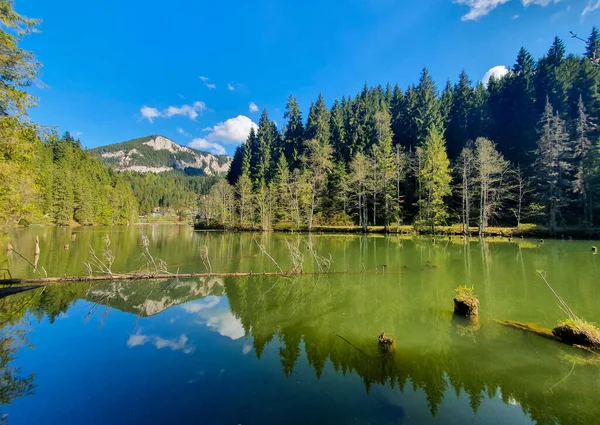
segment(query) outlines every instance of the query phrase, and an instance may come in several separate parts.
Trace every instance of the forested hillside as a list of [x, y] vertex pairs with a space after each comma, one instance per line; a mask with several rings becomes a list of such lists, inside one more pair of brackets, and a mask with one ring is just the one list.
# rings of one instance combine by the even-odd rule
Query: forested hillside
[[487, 88], [481, 83], [474, 85], [464, 70], [454, 85], [448, 82], [440, 90], [424, 68], [418, 82], [403, 90], [398, 86], [365, 86], [359, 94], [335, 100], [329, 109], [321, 95], [310, 107], [306, 124], [294, 96], [289, 96], [284, 117], [287, 123], [280, 132], [264, 110], [258, 128], [236, 152], [228, 178], [229, 184], [218, 183], [203, 206], [203, 216], [208, 221], [227, 226], [259, 224], [266, 230], [276, 224], [311, 228], [317, 224], [346, 224], [390, 226], [395, 223], [413, 224], [427, 228], [444, 224], [478, 225], [483, 232], [489, 223], [514, 226], [524, 222], [547, 224], [552, 230], [563, 225], [593, 226], [600, 203], [600, 161], [598, 146], [600, 105], [598, 49], [600, 42], [598, 30], [594, 27], [586, 43], [581, 44], [584, 55], [566, 54], [562, 40], [557, 37], [545, 56], [536, 61], [526, 49], [520, 49], [510, 73], [500, 80], [492, 78]]

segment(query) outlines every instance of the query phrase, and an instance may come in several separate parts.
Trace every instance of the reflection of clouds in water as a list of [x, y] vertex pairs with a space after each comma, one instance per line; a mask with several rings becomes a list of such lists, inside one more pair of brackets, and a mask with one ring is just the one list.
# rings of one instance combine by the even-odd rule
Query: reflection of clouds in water
[[221, 297], [213, 296], [208, 296], [202, 300], [188, 303], [181, 307], [187, 312], [198, 315], [202, 320], [197, 322], [207, 326], [223, 336], [225, 336], [233, 340], [237, 340], [245, 335], [243, 327], [240, 321], [226, 308], [214, 308], [221, 302]]
[[127, 341], [127, 346], [130, 348], [138, 346], [142, 346], [149, 342], [153, 344], [157, 349], [168, 348], [174, 351], [182, 351], [186, 354], [194, 353], [195, 349], [195, 345], [187, 344], [189, 340], [186, 335], [182, 334], [176, 339], [168, 339], [152, 335], [144, 335], [140, 333], [130, 335]]
[[184, 304], [182, 307], [186, 312], [191, 313], [199, 313], [204, 310], [213, 308], [215, 306], [220, 302], [220, 297], [214, 296], [208, 296], [203, 299], [199, 301], [192, 302]]
[[221, 335], [231, 338], [232, 340], [236, 340], [244, 336], [245, 333], [241, 322], [229, 311], [222, 310], [213, 312], [213, 314], [206, 318], [206, 324]]
[[247, 355], [252, 349], [253, 348], [251, 344], [245, 343], [242, 350], [243, 355]]

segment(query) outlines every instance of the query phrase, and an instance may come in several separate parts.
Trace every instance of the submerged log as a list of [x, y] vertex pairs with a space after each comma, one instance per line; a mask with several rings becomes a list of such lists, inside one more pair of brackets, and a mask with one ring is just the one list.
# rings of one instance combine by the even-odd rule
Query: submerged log
[[528, 324], [514, 321], [496, 320], [494, 321], [504, 326], [510, 327], [535, 334], [542, 337], [570, 345], [576, 348], [582, 349], [596, 354], [600, 354], [600, 345], [592, 345], [582, 344], [582, 342], [587, 342], [579, 337], [575, 339], [569, 339], [572, 329], [568, 332], [561, 324], [552, 330], [540, 327], [534, 324]]

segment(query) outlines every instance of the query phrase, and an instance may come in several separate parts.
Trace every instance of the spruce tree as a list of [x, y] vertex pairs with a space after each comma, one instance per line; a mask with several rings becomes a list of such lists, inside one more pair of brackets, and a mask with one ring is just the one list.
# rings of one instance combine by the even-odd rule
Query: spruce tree
[[469, 140], [470, 134], [470, 127], [473, 114], [472, 110], [474, 106], [474, 92], [469, 78], [464, 70], [460, 73], [458, 82], [454, 86], [452, 103], [449, 115], [449, 121], [446, 133], [446, 137], [448, 145], [448, 155], [453, 158], [457, 157], [463, 145]]
[[569, 183], [568, 175], [569, 169], [569, 158], [571, 151], [568, 141], [568, 137], [563, 120], [554, 112], [550, 102], [546, 100], [546, 106], [539, 124], [539, 136], [537, 149], [535, 155], [534, 171], [537, 178], [538, 194], [541, 204], [545, 206], [547, 224], [554, 233], [561, 217], [561, 209], [567, 205], [567, 195]]
[[431, 127], [422, 147], [423, 151], [422, 161], [418, 174], [420, 186], [419, 214], [422, 222], [433, 232], [436, 225], [440, 225], [444, 223], [448, 217], [447, 207], [444, 199], [451, 195], [451, 185], [450, 162], [448, 158], [444, 139], [437, 127]]
[[293, 170], [300, 165], [300, 159], [303, 153], [302, 149], [304, 138], [304, 128], [302, 116], [296, 98], [290, 94], [285, 110], [284, 118], [287, 120], [284, 131], [284, 152], [288, 163]]
[[416, 103], [415, 107], [416, 135], [418, 143], [424, 143], [429, 136], [431, 130], [435, 128], [440, 135], [444, 133], [442, 118], [436, 85], [429, 75], [427, 68], [423, 68], [419, 82], [416, 88]]

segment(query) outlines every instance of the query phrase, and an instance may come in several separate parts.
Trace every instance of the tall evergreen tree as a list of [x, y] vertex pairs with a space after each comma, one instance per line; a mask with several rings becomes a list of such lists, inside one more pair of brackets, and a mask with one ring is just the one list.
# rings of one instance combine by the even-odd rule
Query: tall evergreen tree
[[444, 133], [442, 118], [436, 85], [429, 75], [427, 68], [423, 68], [419, 81], [419, 83], [416, 88], [416, 103], [415, 108], [416, 112], [415, 116], [416, 124], [416, 135], [418, 143], [424, 143], [429, 136], [430, 131], [435, 128], [440, 135]]
[[539, 137], [534, 166], [538, 187], [538, 194], [541, 204], [545, 206], [547, 223], [553, 233], [554, 233], [561, 217], [561, 209], [567, 205], [567, 195], [569, 183], [568, 175], [569, 167], [569, 158], [571, 151], [568, 141], [568, 137], [563, 120], [555, 113], [548, 100], [539, 125]]
[[307, 124], [306, 135], [307, 139], [317, 139], [322, 145], [330, 142], [330, 114], [324, 101], [322, 94], [319, 94], [316, 104], [312, 105], [309, 114]]
[[300, 165], [300, 159], [303, 153], [302, 149], [304, 138], [304, 128], [302, 116], [296, 98], [292, 95], [290, 95], [286, 107], [284, 117], [287, 120], [284, 132], [284, 150], [287, 162], [291, 165], [292, 170]]
[[440, 132], [434, 125], [430, 130], [428, 135], [423, 145], [423, 159], [419, 171], [419, 178], [421, 195], [419, 200], [420, 218], [424, 224], [428, 226], [433, 232], [435, 226], [445, 223], [448, 217], [447, 206], [444, 199], [452, 194], [450, 184], [452, 179], [450, 173], [450, 162], [447, 155], [445, 142]]
[[473, 114], [472, 110], [474, 106], [474, 92], [471, 86], [471, 82], [466, 72], [462, 70], [459, 76], [459, 81], [454, 85], [452, 103], [449, 118], [449, 123], [446, 133], [446, 137], [448, 145], [448, 153], [450, 157], [455, 158], [469, 139], [470, 135], [470, 121]]

